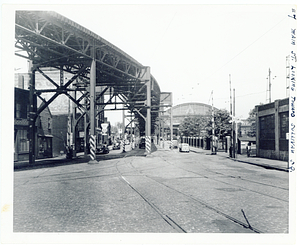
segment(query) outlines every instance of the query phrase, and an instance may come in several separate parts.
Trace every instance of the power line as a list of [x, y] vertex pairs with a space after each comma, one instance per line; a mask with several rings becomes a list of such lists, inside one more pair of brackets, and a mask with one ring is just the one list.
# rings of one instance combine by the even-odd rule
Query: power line
[[[235, 96], [235, 98], [243, 97], [253, 95], [265, 93], [265, 91], [260, 91], [262, 92], [258, 92], [246, 94], [238, 96]], [[214, 98], [214, 100], [224, 100], [229, 98]]]
[[176, 11], [172, 18], [164, 32], [155, 48], [151, 56], [150, 57], [151, 59], [159, 46], [162, 40], [167, 32], [173, 21], [177, 13]]
[[[205, 80], [206, 80], [214, 75], [220, 70], [233, 60], [246, 50], [255, 43], [268, 33], [276, 27], [283, 21], [286, 19], [286, 16], [282, 19], [276, 24], [268, 30], [254, 41], [251, 43], [241, 51], [232, 58], [222, 66], [215, 71], [215, 72], [208, 76]], [[200, 85], [200, 83], [197, 83], [197, 85]]]

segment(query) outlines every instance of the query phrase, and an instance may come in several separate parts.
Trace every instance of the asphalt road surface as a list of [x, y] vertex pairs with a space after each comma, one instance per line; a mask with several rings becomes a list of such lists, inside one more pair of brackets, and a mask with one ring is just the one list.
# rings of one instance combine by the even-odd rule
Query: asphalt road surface
[[102, 155], [97, 158], [99, 164], [89, 164], [83, 161], [53, 166], [41, 166], [31, 169], [19, 170], [14, 172], [14, 205], [13, 226], [14, 232], [84, 232], [111, 233], [115, 232], [148, 233], [288, 233], [289, 195], [289, 181], [287, 172], [273, 170], [238, 162], [216, 155], [210, 155], [195, 153], [180, 153], [176, 150], [171, 151], [159, 149], [145, 157], [144, 149], [136, 149], [125, 154], [118, 151], [112, 151], [107, 155]]

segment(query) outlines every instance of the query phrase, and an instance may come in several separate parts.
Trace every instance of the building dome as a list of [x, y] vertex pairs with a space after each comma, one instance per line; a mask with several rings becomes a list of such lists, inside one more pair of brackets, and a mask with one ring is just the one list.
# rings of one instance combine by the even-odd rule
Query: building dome
[[[183, 103], [172, 107], [173, 123], [173, 125], [178, 125], [183, 121], [185, 117], [196, 116], [194, 117], [201, 116], [206, 116], [210, 114], [212, 106], [202, 103], [192, 102], [190, 103]], [[169, 109], [165, 112], [168, 114], [170, 114], [170, 109]]]

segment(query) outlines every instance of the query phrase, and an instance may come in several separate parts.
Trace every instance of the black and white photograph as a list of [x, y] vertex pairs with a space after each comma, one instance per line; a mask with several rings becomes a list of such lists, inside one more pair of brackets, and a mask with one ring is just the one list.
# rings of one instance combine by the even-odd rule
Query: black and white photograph
[[268, 2], [230, 3], [193, 1], [157, 2], [60, 1], [36, 3], [1, 1], [1, 244], [296, 244], [297, 202], [296, 180], [297, 168], [296, 152], [297, 18], [297, 4], [292, 2]]

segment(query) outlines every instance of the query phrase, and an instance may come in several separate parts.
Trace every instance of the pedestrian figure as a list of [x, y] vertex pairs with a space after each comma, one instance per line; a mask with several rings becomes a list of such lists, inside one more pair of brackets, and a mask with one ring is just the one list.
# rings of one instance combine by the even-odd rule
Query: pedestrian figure
[[233, 156], [233, 148], [231, 144], [229, 148], [229, 152], [231, 159]]
[[247, 157], [250, 157], [251, 151], [251, 142], [249, 142], [246, 148], [247, 150]]
[[73, 151], [72, 146], [66, 146], [66, 158], [68, 159], [72, 159], [73, 157]]

